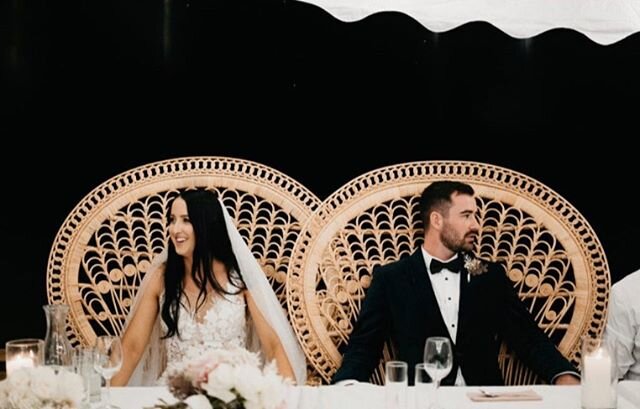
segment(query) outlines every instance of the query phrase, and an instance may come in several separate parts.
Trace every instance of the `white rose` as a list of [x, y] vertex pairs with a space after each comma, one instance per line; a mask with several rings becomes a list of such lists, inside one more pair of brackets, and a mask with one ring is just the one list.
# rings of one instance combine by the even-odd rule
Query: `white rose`
[[213, 409], [211, 404], [208, 398], [203, 395], [197, 394], [188, 397], [183, 401], [192, 409]]
[[61, 371], [58, 376], [58, 399], [72, 402], [78, 404], [81, 402], [84, 396], [85, 392], [84, 380], [80, 375], [67, 371]]
[[41, 400], [36, 397], [35, 395], [31, 394], [14, 395], [12, 390], [9, 396], [9, 408], [24, 409], [41, 409], [43, 405]]
[[283, 401], [285, 397], [285, 384], [280, 376], [273, 372], [267, 372], [264, 377], [263, 389], [261, 393], [261, 399], [264, 409], [276, 409]]
[[58, 382], [54, 370], [45, 366], [40, 366], [31, 369], [31, 381], [30, 386], [33, 393], [39, 398], [43, 400], [52, 399], [57, 399], [57, 394]]
[[240, 365], [235, 368], [234, 375], [234, 383], [236, 391], [244, 398], [247, 400], [256, 400], [263, 388], [263, 376], [261, 371], [257, 367], [249, 365]]
[[232, 366], [228, 364], [220, 364], [217, 368], [209, 373], [208, 376], [207, 382], [200, 386], [206, 391], [208, 395], [219, 399], [227, 403], [236, 398], [236, 395], [230, 390], [234, 387], [233, 380], [233, 373], [234, 371]]
[[208, 374], [208, 379], [206, 385], [217, 388], [231, 389], [234, 385], [233, 375], [234, 369], [231, 365], [224, 363], [217, 366], [217, 368], [212, 371]]
[[30, 393], [31, 375], [30, 371], [34, 368], [21, 368], [11, 373], [11, 378], [8, 378], [9, 384], [9, 388], [11, 395], [22, 395]]
[[9, 403], [8, 408], [16, 408], [29, 407], [29, 405], [34, 405], [41, 400], [33, 394], [30, 389], [31, 382], [29, 369], [22, 368], [14, 372], [13, 371], [11, 376], [7, 381], [7, 399]]

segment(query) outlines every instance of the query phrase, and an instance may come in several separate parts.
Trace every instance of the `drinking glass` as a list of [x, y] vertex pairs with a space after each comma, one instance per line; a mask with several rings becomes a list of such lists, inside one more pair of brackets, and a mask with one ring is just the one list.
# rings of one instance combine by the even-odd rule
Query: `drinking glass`
[[7, 341], [5, 346], [6, 356], [6, 368], [7, 376], [11, 376], [12, 373], [21, 368], [28, 367], [26, 368], [42, 365], [44, 362], [44, 341], [39, 339], [33, 339], [20, 339]]
[[449, 339], [445, 337], [429, 337], [426, 341], [424, 352], [424, 358], [425, 368], [434, 383], [434, 391], [433, 408], [439, 408], [438, 395], [438, 391], [441, 380], [447, 376], [451, 370], [453, 365], [453, 360], [452, 347]]
[[100, 336], [97, 340], [95, 348], [95, 354], [94, 367], [102, 376], [106, 382], [106, 389], [107, 397], [105, 405], [99, 407], [101, 409], [119, 409], [118, 407], [111, 404], [110, 383], [111, 379], [121, 368], [123, 360], [123, 353], [120, 338], [116, 336]]
[[94, 348], [90, 347], [79, 346], [75, 349], [73, 354], [72, 365], [74, 372], [78, 374], [83, 378], [85, 389], [85, 401], [89, 404], [101, 401], [101, 375], [95, 370], [95, 356], [96, 356]]
[[423, 363], [419, 363], [415, 365], [414, 390], [414, 409], [428, 408], [430, 405], [430, 401], [433, 395], [433, 390], [434, 384], [426, 369], [426, 365]]
[[408, 366], [406, 362], [400, 361], [388, 361], [385, 366], [385, 384], [386, 406], [387, 409], [406, 409], [406, 397], [408, 382]]

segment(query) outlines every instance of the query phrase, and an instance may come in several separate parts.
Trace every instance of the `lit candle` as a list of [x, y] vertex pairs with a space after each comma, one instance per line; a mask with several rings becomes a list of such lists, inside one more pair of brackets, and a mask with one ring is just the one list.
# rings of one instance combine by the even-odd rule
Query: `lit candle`
[[7, 360], [6, 365], [7, 372], [7, 376], [10, 376], [12, 372], [20, 368], [30, 368], [35, 366], [34, 361], [34, 357], [30, 354], [19, 354], [14, 356]]
[[612, 363], [610, 356], [601, 347], [589, 355], [585, 356], [583, 361], [582, 400], [582, 404], [583, 408], [612, 408], [615, 393], [612, 389], [611, 379]]

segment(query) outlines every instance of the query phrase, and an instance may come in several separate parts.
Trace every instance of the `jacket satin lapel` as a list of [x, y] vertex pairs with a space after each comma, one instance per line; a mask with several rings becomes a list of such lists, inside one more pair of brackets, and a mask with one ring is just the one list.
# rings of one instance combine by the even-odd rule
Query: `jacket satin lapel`
[[[456, 344], [461, 344], [464, 338], [464, 330], [466, 322], [466, 308], [468, 307], [469, 299], [469, 272], [463, 267], [461, 267], [460, 272], [460, 290], [458, 312], [458, 326], [456, 334]], [[459, 253], [457, 257], [463, 257], [463, 253]]]

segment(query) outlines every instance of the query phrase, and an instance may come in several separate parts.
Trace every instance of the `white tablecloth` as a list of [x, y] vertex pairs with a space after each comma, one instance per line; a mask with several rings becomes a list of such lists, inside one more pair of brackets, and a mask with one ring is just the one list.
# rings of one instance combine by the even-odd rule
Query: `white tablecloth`
[[430, 30], [436, 32], [443, 32], [473, 21], [483, 21], [488, 22], [515, 38], [528, 38], [554, 28], [569, 28], [582, 33], [595, 42], [605, 45], [616, 42], [640, 30], [640, 0], [304, 0], [321, 7], [339, 19], [346, 21], [356, 21], [376, 12], [387, 11], [399, 11], [411, 16]]
[[[542, 396], [543, 400], [537, 401], [476, 403], [469, 400], [466, 394], [470, 391], [477, 391], [478, 387], [444, 387], [440, 390], [439, 400], [444, 409], [506, 409], [511, 408], [534, 409], [580, 409], [580, 386], [555, 386], [537, 385], [529, 387], [492, 387], [482, 388], [488, 391], [512, 391], [532, 388]], [[385, 409], [384, 387], [364, 383], [351, 386], [294, 387], [288, 392], [287, 409]], [[137, 409], [151, 407], [162, 398], [168, 401], [174, 401], [165, 387], [126, 387], [124, 388], [112, 388], [112, 402], [122, 409]], [[625, 381], [619, 384], [618, 409], [640, 409], [640, 382]], [[409, 388], [409, 396], [407, 409], [425, 409], [426, 405], [416, 406], [412, 398], [413, 388]]]

